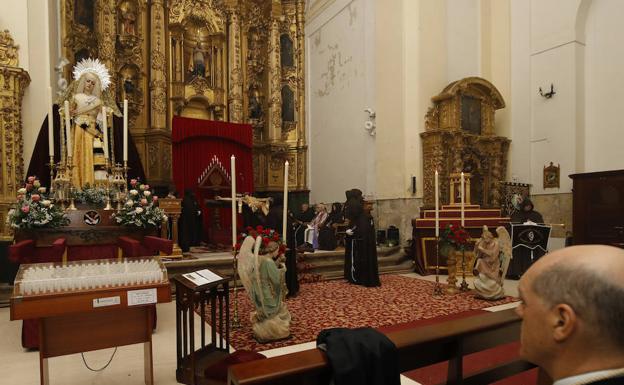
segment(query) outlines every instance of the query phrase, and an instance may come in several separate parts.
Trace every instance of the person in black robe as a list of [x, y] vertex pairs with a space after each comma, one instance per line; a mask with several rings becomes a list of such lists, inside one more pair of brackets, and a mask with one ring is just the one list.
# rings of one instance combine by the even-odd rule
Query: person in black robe
[[294, 216], [295, 245], [298, 247], [304, 244], [304, 233], [308, 223], [314, 219], [315, 214], [314, 210], [310, 207], [308, 203], [303, 203], [301, 206], [301, 211]]
[[[513, 256], [509, 264], [507, 277], [513, 279], [519, 279], [522, 275], [531, 265], [535, 261], [544, 255], [544, 251], [538, 248], [533, 250], [523, 247], [517, 247], [512, 250]], [[543, 224], [544, 220], [541, 214], [534, 210], [534, 205], [530, 199], [527, 196], [520, 205], [520, 209], [511, 216], [511, 224], [523, 224], [527, 222], [532, 222], [536, 224]]]
[[369, 287], [381, 286], [378, 271], [378, 262], [375, 235], [375, 231], [373, 219], [370, 215], [364, 208], [364, 202], [361, 191], [357, 189], [352, 189], [346, 193], [347, 197], [347, 201], [345, 204], [345, 217], [350, 221], [350, 227], [347, 231], [347, 236], [345, 244], [345, 272], [346, 279], [353, 283]]
[[199, 245], [202, 235], [201, 210], [195, 196], [194, 192], [190, 189], [186, 189], [184, 195], [181, 205], [181, 214], [179, 222], [179, 243], [183, 252], [189, 251], [191, 246]]
[[335, 250], [337, 246], [336, 232], [336, 228], [335, 224], [342, 224], [344, 221], [342, 206], [340, 203], [336, 202], [332, 204], [332, 210], [328, 216], [327, 220], [323, 224], [319, 229], [318, 242], [320, 250]]

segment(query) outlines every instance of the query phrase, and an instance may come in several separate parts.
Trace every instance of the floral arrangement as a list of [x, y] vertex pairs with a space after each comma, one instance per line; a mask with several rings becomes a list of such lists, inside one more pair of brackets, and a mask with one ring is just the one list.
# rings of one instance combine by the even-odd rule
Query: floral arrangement
[[85, 204], [93, 205], [99, 207], [103, 206], [106, 202], [107, 193], [106, 189], [101, 187], [91, 186], [87, 183], [81, 190], [75, 193], [75, 198], [79, 201]]
[[15, 207], [9, 211], [8, 220], [11, 227], [15, 229], [54, 228], [68, 225], [70, 221], [61, 207], [55, 205], [48, 199], [46, 187], [41, 186], [40, 181], [34, 176], [29, 176], [25, 185], [17, 191], [17, 201]]
[[114, 214], [115, 219], [118, 224], [125, 226], [131, 226], [147, 228], [156, 226], [163, 222], [166, 217], [164, 211], [157, 207], [158, 197], [152, 194], [147, 184], [140, 184], [137, 179], [131, 179], [130, 184], [131, 188], [128, 193], [128, 198], [120, 211]]
[[237, 242], [235, 246], [237, 251], [240, 250], [242, 243], [247, 236], [257, 237], [259, 234], [262, 238], [262, 243], [260, 247], [260, 253], [263, 254], [263, 252], [268, 246], [270, 242], [274, 242], [278, 244], [279, 248], [278, 256], [283, 254], [286, 250], [286, 246], [282, 242], [281, 236], [278, 232], [273, 229], [265, 228], [259, 224], [255, 229], [249, 225], [246, 229], [246, 232], [241, 233], [238, 237]]
[[457, 226], [449, 223], [441, 234], [440, 238], [440, 242], [442, 246], [448, 246], [452, 247], [456, 249], [464, 249], [467, 244], [470, 237], [467, 231], [462, 228], [461, 226]]

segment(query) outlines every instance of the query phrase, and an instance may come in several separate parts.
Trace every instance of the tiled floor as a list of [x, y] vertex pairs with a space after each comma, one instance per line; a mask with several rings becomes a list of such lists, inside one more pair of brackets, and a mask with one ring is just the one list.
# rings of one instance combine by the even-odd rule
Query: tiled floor
[[[109, 367], [101, 372], [91, 372], [85, 367], [80, 354], [51, 358], [49, 362], [51, 384], [73, 385], [77, 384], [136, 385], [143, 384], [143, 349], [141, 345], [132, 345], [119, 348]], [[1, 308], [0, 313], [0, 334], [5, 342], [0, 345], [0, 384], [39, 385], [38, 352], [27, 352], [22, 349], [20, 342], [21, 321], [9, 321], [9, 308]], [[176, 358], [175, 335], [175, 302], [158, 305], [158, 328], [153, 338], [154, 372], [155, 383], [161, 385], [172, 385], [177, 384], [175, 377]], [[87, 363], [92, 367], [97, 368], [105, 364], [111, 356], [113, 349], [84, 353]], [[268, 357], [314, 348], [314, 342], [266, 351]], [[517, 296], [517, 281], [506, 281], [506, 291], [513, 296]], [[435, 281], [435, 276], [422, 277], [415, 274], [408, 274], [407, 276]], [[402, 376], [402, 384], [418, 384]], [[446, 280], [446, 276], [441, 276], [441, 283]], [[507, 304], [506, 308], [514, 304]]]

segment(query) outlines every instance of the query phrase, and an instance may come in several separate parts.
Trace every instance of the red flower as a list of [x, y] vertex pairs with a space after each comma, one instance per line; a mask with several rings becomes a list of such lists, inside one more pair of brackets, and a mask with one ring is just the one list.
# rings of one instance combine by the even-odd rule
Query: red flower
[[235, 246], [235, 250], [239, 250], [241, 247], [241, 243], [236, 243]]
[[249, 226], [248, 227], [247, 225], [246, 230], [249, 232], [253, 230], [253, 227]]
[[283, 244], [282, 243], [279, 247], [279, 253], [281, 254], [285, 252], [286, 250], [286, 246]]
[[263, 232], [264, 228], [262, 225], [258, 225], [256, 228], [256, 231], [261, 232]]
[[262, 242], [265, 247], [268, 246], [268, 245], [270, 241], [268, 238], [264, 238], [263, 237]]

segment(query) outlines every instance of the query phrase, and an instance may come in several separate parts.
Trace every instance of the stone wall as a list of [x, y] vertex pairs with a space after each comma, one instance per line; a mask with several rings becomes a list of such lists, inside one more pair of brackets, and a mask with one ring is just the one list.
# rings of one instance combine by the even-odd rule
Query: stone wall
[[563, 193], [561, 194], [548, 194], [532, 195], [531, 197], [535, 210], [541, 213], [546, 223], [561, 223], [565, 224], [565, 227], [553, 226], [551, 236], [557, 238], [565, 238], [567, 232], [572, 232], [572, 193]]
[[398, 199], [389, 199], [377, 200], [373, 208], [372, 215], [374, 217], [376, 229], [386, 229], [391, 225], [398, 227], [400, 232], [400, 244], [405, 245], [407, 240], [412, 238], [412, 219], [418, 217], [420, 212], [420, 208], [423, 204], [421, 198], [400, 198]]

